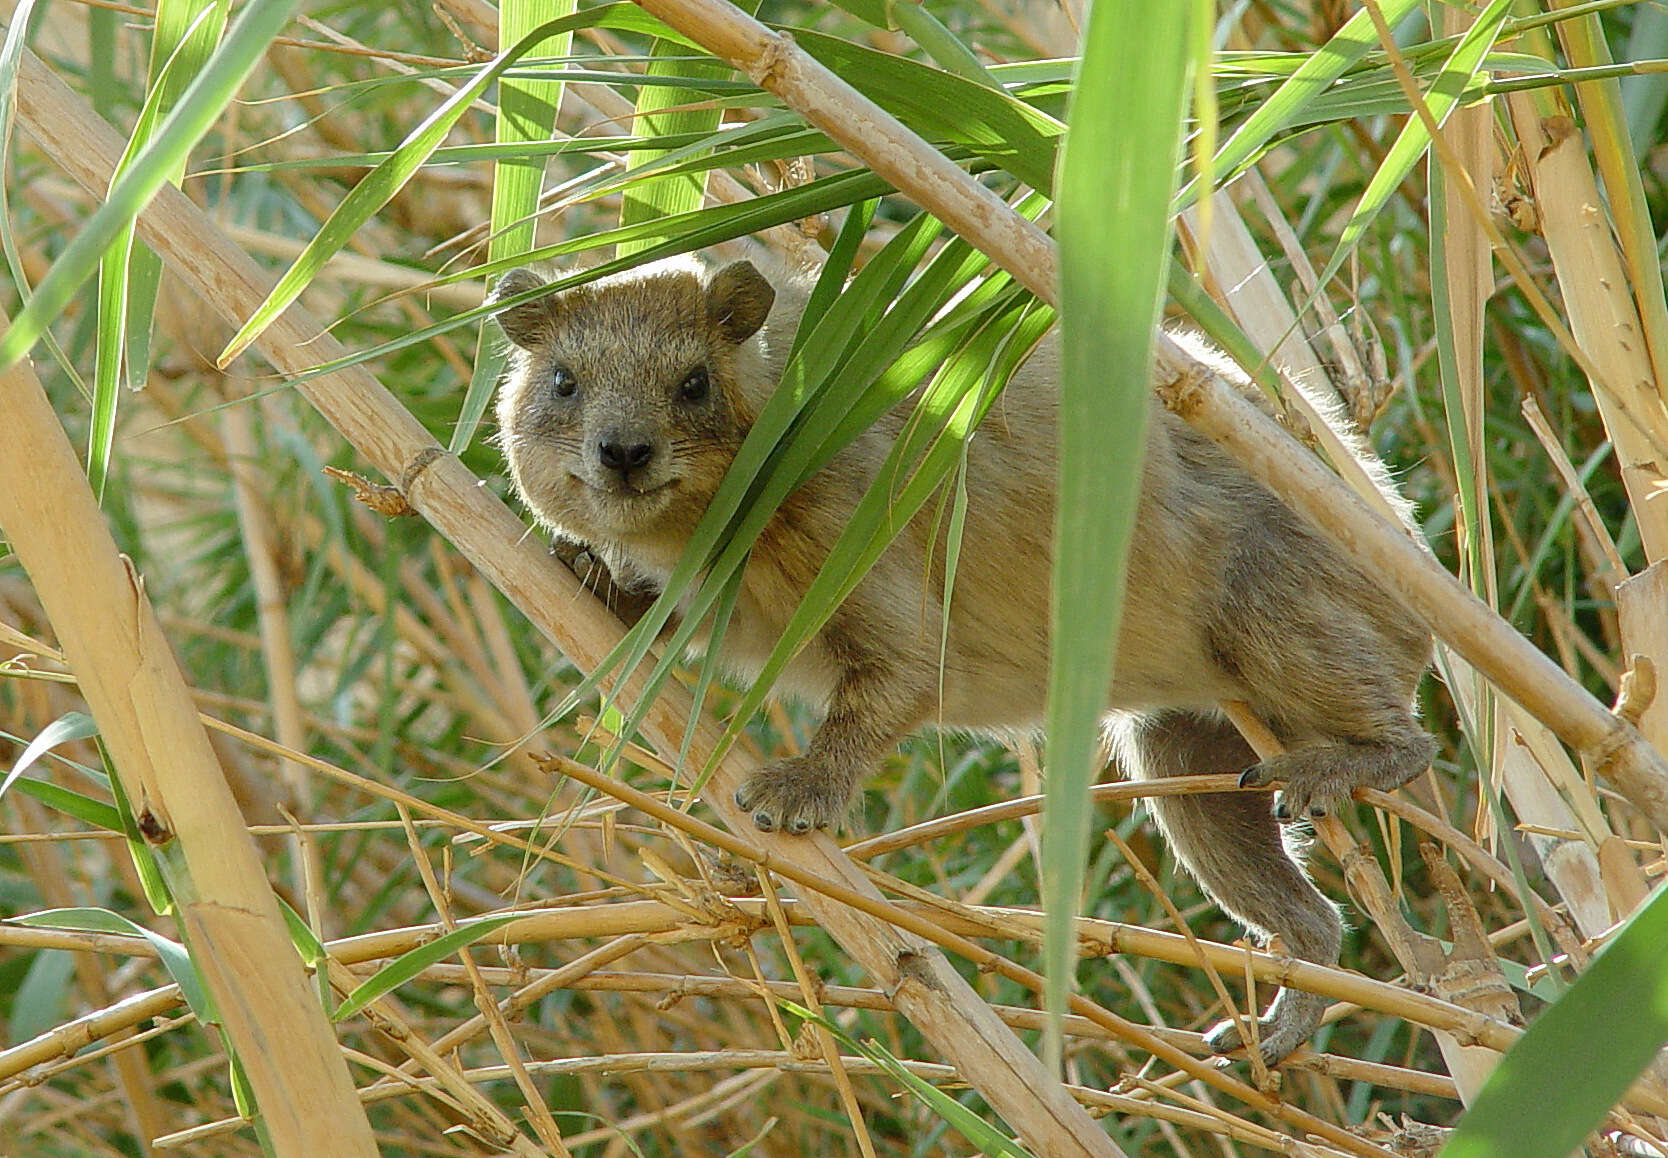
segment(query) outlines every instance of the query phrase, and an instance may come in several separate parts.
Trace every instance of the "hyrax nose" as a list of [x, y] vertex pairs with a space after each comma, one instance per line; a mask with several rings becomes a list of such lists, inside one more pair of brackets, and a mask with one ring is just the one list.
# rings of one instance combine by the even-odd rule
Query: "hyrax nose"
[[618, 473], [623, 479], [647, 466], [654, 457], [654, 446], [649, 442], [627, 436], [607, 436], [598, 443], [599, 460], [605, 469]]

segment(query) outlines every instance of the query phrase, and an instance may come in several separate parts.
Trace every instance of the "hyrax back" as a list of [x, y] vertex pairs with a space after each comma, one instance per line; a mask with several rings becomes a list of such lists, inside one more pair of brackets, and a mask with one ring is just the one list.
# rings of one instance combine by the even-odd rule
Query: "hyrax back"
[[[1107, 441], [1106, 454], [1146, 456], [1114, 679], [1108, 693], [1108, 732], [1128, 773], [1141, 778], [1225, 772], [1284, 786], [1274, 806], [1257, 793], [1156, 797], [1152, 809], [1180, 859], [1227, 912], [1304, 959], [1334, 963], [1342, 936], [1338, 915], [1286, 850], [1277, 820], [1324, 816], [1344, 806], [1356, 786], [1394, 789], [1426, 767], [1434, 746], [1412, 715], [1413, 690], [1429, 658], [1430, 636], [1382, 591], [1211, 443], [1154, 403], [1144, 448]], [[676, 259], [503, 310], [499, 319], [517, 349], [497, 407], [503, 444], [518, 492], [544, 524], [601, 557], [620, 586], [637, 593], [663, 583], [779, 375], [804, 299], [796, 285], [773, 286], [745, 261], [718, 270]], [[861, 779], [901, 738], [928, 724], [1010, 735], [1037, 728], [1043, 717], [1048, 663], [1058, 349], [1051, 338], [1019, 370], [969, 448], [967, 512], [946, 640], [938, 637], [945, 567], [927, 512], [908, 527], [785, 674], [786, 689], [823, 708], [826, 718], [803, 755], [766, 765], [736, 793], [760, 829], [800, 833], [837, 822]], [[895, 412], [855, 442], [785, 502], [754, 547], [720, 658], [743, 679], [756, 675], [908, 416]], [[1284, 989], [1262, 1022], [1261, 1050], [1273, 1061], [1303, 1042], [1318, 1023], [1324, 1000]], [[1246, 700], [1289, 749], [1262, 765], [1216, 708], [1225, 699]], [[498, 302], [542, 284], [520, 270], [493, 291]], [[1211, 1035], [1224, 1051], [1241, 1044], [1230, 1023]]]

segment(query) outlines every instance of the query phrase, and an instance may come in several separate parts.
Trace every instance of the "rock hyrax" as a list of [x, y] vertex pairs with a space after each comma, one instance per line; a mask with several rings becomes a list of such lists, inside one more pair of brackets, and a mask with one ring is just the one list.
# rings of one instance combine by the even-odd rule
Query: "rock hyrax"
[[[1154, 402], [1144, 449], [1107, 434], [1106, 455], [1145, 454], [1144, 476], [1114, 678], [1107, 695], [1107, 730], [1123, 767], [1135, 778], [1243, 771], [1251, 784], [1281, 783], [1278, 799], [1251, 793], [1155, 797], [1150, 805], [1178, 858], [1229, 914], [1303, 959], [1334, 964], [1341, 944], [1340, 916], [1287, 851], [1279, 823], [1341, 810], [1358, 785], [1391, 791], [1425, 769], [1435, 746], [1413, 716], [1414, 689], [1430, 658], [1429, 632], [1226, 454]], [[775, 286], [746, 261], [715, 268], [686, 257], [657, 263], [501, 310], [499, 320], [516, 349], [496, 407], [515, 488], [543, 524], [596, 554], [629, 596], [665, 581], [778, 376], [805, 301], [798, 282]], [[1032, 731], [1043, 719], [1048, 668], [1058, 352], [1052, 336], [1019, 369], [968, 450], [968, 505], [946, 641], [938, 639], [944, 563], [929, 504], [786, 671], [782, 688], [824, 709], [824, 722], [803, 754], [766, 765], [736, 795], [760, 829], [801, 833], [838, 821], [862, 779], [900, 739], [929, 724], [1008, 736]], [[905, 404], [857, 439], [786, 501], [755, 545], [719, 656], [743, 680], [755, 676], [908, 416]], [[1283, 988], [1261, 1023], [1261, 1051], [1273, 1061], [1300, 1045], [1319, 1023], [1323, 998]], [[1229, 699], [1248, 702], [1289, 752], [1262, 764], [1216, 706]], [[526, 269], [508, 274], [493, 291], [497, 302], [543, 284]], [[1221, 1052], [1241, 1045], [1230, 1022], [1209, 1037]], [[1202, 355], [1220, 360], [1198, 337], [1176, 335]]]

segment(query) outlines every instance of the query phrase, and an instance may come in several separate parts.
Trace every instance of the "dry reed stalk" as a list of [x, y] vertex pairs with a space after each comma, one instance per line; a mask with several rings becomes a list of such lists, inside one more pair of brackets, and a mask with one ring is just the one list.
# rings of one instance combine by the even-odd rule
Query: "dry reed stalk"
[[[140, 1055], [121, 1046], [136, 1043], [140, 1037], [133, 1029], [127, 1029], [114, 1034], [108, 1047], [115, 1084], [121, 1089], [139, 1130], [147, 1136], [160, 1132], [166, 1119], [158, 1102], [153, 1077]], [[41, 898], [48, 908], [72, 908], [76, 903], [70, 883], [75, 873], [62, 847], [37, 846], [22, 850], [22, 857], [41, 893]], [[103, 1008], [111, 1003], [111, 991], [108, 975], [100, 969], [97, 958], [77, 952], [72, 959], [76, 985], [83, 992], [85, 1004], [93, 1008]], [[33, 801], [23, 800], [15, 802], [30, 827], [41, 827], [43, 809]]]
[[[494, 1044], [513, 1077], [530, 1120], [542, 1144], [560, 1158], [570, 1158], [570, 1152], [563, 1143], [559, 1129], [541, 1094], [533, 1084], [506, 1019], [493, 1001], [481, 977], [470, 948], [463, 947], [458, 956]], [[407, 809], [400, 806], [400, 817], [405, 826], [408, 848], [431, 903], [449, 934], [460, 926], [452, 914], [447, 892], [440, 884]]]
[[[659, 994], [667, 998], [705, 997], [741, 1000], [762, 999], [761, 986], [774, 997], [801, 1001], [804, 992], [797, 981], [744, 981], [736, 978], [683, 974], [600, 971], [565, 981], [563, 988], [588, 991]], [[1287, 1067], [1322, 1073], [1348, 1080], [1458, 1100], [1455, 1084], [1446, 1076], [1342, 1056], [1307, 1051], [1282, 1064]], [[838, 1008], [856, 1008], [876, 1012], [894, 1012], [891, 1002], [878, 990], [826, 985], [817, 990], [821, 1005]], [[997, 1013], [1013, 1028], [1041, 1032], [1047, 1016], [1037, 1009], [997, 1005]], [[510, 987], [552, 971], [486, 967], [477, 971], [487, 984]], [[1066, 1036], [1098, 1041], [1112, 1041], [1111, 1033], [1083, 1016], [1066, 1015]], [[1200, 1033], [1174, 1029], [1154, 1029], [1160, 1036], [1203, 1057], [1209, 1055]], [[461, 965], [439, 964], [426, 968], [419, 977], [442, 983], [467, 983], [468, 976]], [[1225, 957], [1226, 951], [1239, 952], [1239, 948], [1200, 941], [1200, 945]], [[802, 913], [797, 921], [785, 913], [791, 925], [810, 925]]]
[[1591, 386], [1614, 445], [1648, 559], [1653, 562], [1668, 558], [1668, 484], [1657, 448], [1668, 434], [1668, 421], [1653, 370], [1650, 351], [1594, 178], [1579, 130], [1566, 118], [1542, 118], [1532, 101], [1522, 94], [1511, 97], [1509, 105], [1539, 217], [1540, 231], [1547, 244], [1575, 338], [1600, 370]]
[[[407, 1054], [412, 1061], [426, 1071], [434, 1084], [448, 1095], [448, 1104], [463, 1116], [468, 1129], [497, 1151], [510, 1153], [522, 1158], [547, 1158], [544, 1152], [522, 1133], [504, 1111], [477, 1090], [439, 1043], [429, 1043], [415, 1028], [402, 1003], [391, 995], [385, 995], [368, 1004], [365, 1011], [372, 1023], [394, 1047]], [[343, 995], [352, 992], [356, 979], [339, 962], [331, 959], [326, 962], [331, 984]], [[556, 1149], [559, 1158], [566, 1155], [565, 1149]], [[362, 1090], [357, 1093], [363, 1099], [367, 1091]], [[558, 1137], [555, 1147], [562, 1146]]]
[[137, 574], [117, 550], [73, 450], [27, 361], [0, 375], [0, 398], [12, 432], [31, 453], [0, 457], [0, 524], [26, 568], [60, 639], [141, 826], [161, 859], [175, 862], [170, 880], [187, 944], [253, 1087], [279, 1155], [375, 1155], [375, 1145], [329, 1024], [310, 989], [255, 850]]
[[[1620, 82], [1614, 78], [1580, 82], [1572, 86], [1593, 142], [1593, 150], [1603, 181], [1627, 274], [1626, 281], [1640, 314], [1658, 393], [1668, 404], [1668, 306], [1658, 248], [1643, 185], [1641, 160], [1634, 154], [1621, 105]], [[1558, 21], [1555, 28], [1571, 68], [1579, 69], [1612, 64], [1609, 48], [1597, 14], [1590, 12]], [[1560, 10], [1571, 7], [1570, 0], [1551, 0], [1549, 7]]]
[[[964, 935], [951, 931], [950, 921], [916, 916], [911, 910], [856, 891], [843, 882], [819, 878], [774, 855], [771, 848], [753, 844], [701, 822], [628, 785], [616, 782], [571, 760], [556, 760], [566, 774], [723, 850], [809, 888], [802, 896], [807, 900], [819, 893], [882, 919], [888, 926], [903, 929], [1041, 994], [1043, 990], [1042, 976], [982, 947]], [[1382, 1155], [1386, 1153], [1334, 1125], [1200, 1063], [1149, 1030], [1078, 995], [1068, 995], [1068, 1009], [1090, 1018], [1117, 1036], [1194, 1077], [1233, 1096], [1255, 1108], [1277, 1116], [1354, 1153]], [[1192, 963], [1201, 943], [1178, 937], [1189, 949], [1188, 963]], [[951, 902], [934, 898], [937, 905], [953, 907]]]
[[[1616, 595], [1624, 649], [1629, 658], [1630, 671], [1640, 680], [1650, 679], [1654, 695], [1646, 694], [1646, 688], [1638, 689], [1645, 706], [1635, 712], [1635, 722], [1641, 732], [1661, 750], [1668, 749], [1668, 560], [1661, 560], [1618, 585]], [[1624, 680], [1624, 700], [1627, 686]]]
[[[261, 658], [265, 668], [276, 741], [288, 748], [302, 751], [307, 745], [307, 729], [297, 687], [297, 661], [292, 642], [287, 596], [279, 570], [278, 535], [270, 507], [260, 499], [258, 483], [253, 474], [257, 451], [253, 425], [248, 406], [233, 406], [221, 413], [221, 430], [232, 478], [241, 539], [255, 587]], [[309, 816], [312, 782], [294, 761], [280, 760], [278, 770], [287, 808]], [[318, 872], [316, 858], [307, 856], [307, 846], [298, 839], [295, 843], [296, 874], [309, 873], [316, 879]], [[323, 909], [309, 904], [308, 920], [322, 937], [334, 931], [323, 926]], [[297, 880], [298, 891], [305, 891], [304, 880]]]
[[[686, 1053], [626, 1053], [528, 1063], [530, 1071], [539, 1075], [564, 1074], [675, 1074], [738, 1069], [769, 1069], [783, 1073], [822, 1074], [830, 1072], [827, 1063], [801, 1057], [789, 1051], [738, 1048]], [[1169, 1090], [1159, 1090], [1162, 1095], [1184, 1102], [1180, 1106], [1077, 1086], [1067, 1086], [1068, 1091], [1083, 1105], [1108, 1113], [1163, 1120], [1231, 1138], [1277, 1153], [1290, 1153], [1290, 1139], [1271, 1130], [1225, 1115]], [[157, 1139], [159, 1149], [182, 1148], [235, 1130], [240, 1124], [235, 1118], [209, 1123]], [[913, 1074], [935, 1083], [958, 1085], [961, 1077], [953, 1067], [937, 1063], [904, 1060], [900, 1063]], [[439, 1083], [433, 1078], [420, 1078], [407, 1085], [378, 1088], [367, 1103], [435, 1090]], [[501, 1082], [510, 1076], [507, 1066], [479, 1066], [460, 1071], [460, 1076], [472, 1083]], [[861, 1056], [841, 1055], [839, 1063], [853, 1074], [880, 1075], [886, 1072], [879, 1064]], [[1302, 1153], [1318, 1158], [1343, 1155], [1341, 1150], [1308, 1144]], [[606, 1135], [618, 1136], [612, 1128]]]
[[[669, 934], [720, 942], [738, 936], [737, 925], [690, 924], [689, 914], [654, 902], [634, 902], [595, 910], [533, 915], [492, 937], [525, 944], [603, 935], [615, 936], [614, 942], [557, 970], [481, 970], [493, 983], [523, 986], [501, 1006], [508, 1015], [559, 988], [621, 988], [715, 996], [744, 984], [717, 978], [660, 977], [658, 983], [607, 984], [592, 971]], [[1345, 1001], [1353, 1007], [1376, 1009], [1414, 1024], [1446, 1026], [1464, 1034], [1477, 1030], [1477, 1018], [1459, 1007], [1346, 972], [1141, 928], [1086, 920], [1079, 927], [1084, 943], [1100, 951], [1197, 966], [1201, 955], [1216, 969], [1250, 968], [1266, 984], [1292, 983]], [[1447, 1093], [1437, 1079], [1346, 1058], [1308, 1056], [1293, 1060], [1300, 1067], [1401, 1088]], [[351, 938], [326, 946], [334, 959], [347, 965], [379, 961], [422, 944], [441, 931], [431, 926], [371, 937]], [[928, 912], [938, 924], [968, 936], [990, 935], [989, 916], [1002, 920], [1001, 937], [1035, 943], [1040, 935], [1041, 919], [1033, 912], [982, 910], [963, 916]], [[63, 1035], [57, 1031], [0, 1053], [0, 1082], [61, 1055]], [[148, 944], [119, 945], [116, 938], [46, 930], [16, 930], [36, 935], [28, 942], [43, 947], [145, 955]], [[99, 1020], [99, 1030], [77, 1044], [118, 1032], [157, 1012], [156, 1002], [179, 1003], [172, 986], [126, 1018], [109, 1016]], [[824, 1000], [876, 1009], [893, 1008], [878, 991], [829, 990]], [[481, 1031], [480, 1018], [455, 1027], [430, 1047], [450, 1051]], [[1019, 1028], [1039, 1029], [1042, 1015], [1034, 1010], [999, 1009], [1004, 1022]], [[764, 927], [762, 901], [738, 902], [746, 918], [738, 928], [742, 933]], [[1110, 1032], [1081, 1017], [1068, 1018], [1069, 1034], [1106, 1038]], [[1203, 1052], [1198, 1034], [1164, 1031], [1158, 1035], [1195, 1053]], [[784, 919], [800, 927], [813, 923], [800, 906], [784, 904]], [[435, 966], [424, 975], [453, 979], [462, 966]], [[1496, 1048], [1510, 1042], [1488, 1031]]]
[[[1662, 592], [1661, 570], [1668, 564], [1668, 476], [1654, 448], [1668, 432], [1668, 412], [1663, 405], [1663, 387], [1654, 374], [1657, 351], [1650, 338], [1656, 331], [1641, 319], [1609, 222], [1579, 133], [1566, 118], [1541, 116], [1535, 102], [1520, 95], [1509, 106], [1537, 207], [1540, 225], [1570, 317], [1572, 332], [1603, 369], [1603, 378], [1593, 380], [1593, 393], [1618, 457], [1653, 578], [1618, 585], [1618, 618], [1628, 649], [1660, 665], [1668, 660], [1668, 630], [1659, 602], [1639, 595]], [[1616, 837], [1607, 832], [1598, 852], [1608, 871], [1619, 917], [1643, 899], [1647, 890], [1633, 857]], [[1646, 735], [1661, 748], [1668, 740], [1662, 707], [1638, 719], [1650, 722]], [[1629, 184], [1612, 173], [1611, 189], [1619, 195]], [[1620, 227], [1625, 239], [1633, 227], [1625, 221]]]
[[[1370, 504], [1307, 454], [1279, 426], [1162, 332], [1155, 333], [1158, 391], [1165, 404], [1229, 451], [1253, 476], [1280, 496], [1345, 553], [1375, 575], [1409, 608], [1482, 674], [1591, 761], [1658, 829], [1668, 833], [1668, 761], [1469, 591], [1398, 527], [1377, 516]], [[647, 10], [743, 72], [967, 239], [1045, 302], [1056, 303], [1057, 257], [1053, 242], [921, 139], [793, 45], [722, 0], [636, 0]]]
[[[825, 1016], [814, 981], [793, 939], [782, 904], [768, 873], [759, 872], [757, 876], [779, 943], [788, 959], [799, 990], [798, 998], [806, 1010], [819, 1019]], [[848, 1068], [844, 1064], [836, 1039], [826, 1026], [815, 1023], [812, 1027], [820, 1051], [834, 1079], [839, 1096], [854, 1130], [859, 1148], [864, 1158], [876, 1158], [873, 1140], [863, 1120]], [[766, 995], [770, 992], [762, 975], [755, 982]], [[767, 997], [770, 1009], [774, 1017], [774, 1002]]]
[[[302, 381], [297, 389], [518, 607], [577, 664], [594, 668], [621, 634], [618, 622], [534, 541], [524, 524], [490, 494], [362, 367]], [[822, 924], [850, 955], [896, 996], [899, 1007], [1018, 1133], [1040, 1149], [1112, 1156], [1122, 1153], [930, 944], [815, 894], [807, 898]], [[247, 316], [264, 300], [269, 279], [176, 189], [160, 190], [138, 222], [141, 235], [204, 301], [232, 321]], [[54, 162], [89, 191], [103, 190], [122, 150], [122, 140], [31, 53], [22, 54], [18, 104], [20, 121]], [[264, 334], [260, 351], [284, 373], [298, 375], [347, 353], [304, 310], [293, 306]], [[843, 881], [860, 895], [879, 896], [826, 835], [802, 838], [760, 834], [773, 856]], [[680, 751], [690, 707], [688, 694], [674, 688], [661, 695], [645, 720], [643, 731], [664, 752]], [[709, 781], [708, 801], [738, 831], [752, 826], [730, 797], [748, 771], [744, 756], [732, 751]], [[719, 731], [702, 721], [690, 750], [698, 767], [715, 748]]]
[[[1516, 1030], [1446, 1001], [1346, 970], [1297, 960], [1282, 955], [1083, 916], [1075, 926], [1085, 953], [1103, 956], [1129, 956], [1185, 966], [1198, 966], [1201, 953], [1211, 968], [1236, 973], [1248, 968], [1260, 983], [1272, 985], [1288, 983], [1331, 998], [1503, 1050], [1516, 1041]], [[480, 939], [479, 944], [512, 946], [596, 938], [639, 938], [610, 952], [610, 959], [643, 946], [640, 938], [674, 935], [681, 940], [722, 941], [754, 934], [771, 924], [762, 900], [731, 897], [720, 912], [693, 917], [687, 909], [656, 900], [629, 900], [531, 912]], [[897, 909], [963, 938], [994, 937], [1040, 943], [1042, 915], [1032, 910], [985, 906], [959, 906], [957, 912], [905, 900]], [[336, 939], [325, 946], [333, 959], [348, 968], [391, 959], [433, 940], [445, 930], [441, 925], [425, 924]], [[133, 938], [46, 929], [7, 928], [0, 943], [149, 957], [149, 945]], [[566, 975], [554, 982], [541, 982], [535, 998], [606, 962], [600, 958], [550, 971]], [[795, 927], [814, 927], [816, 918], [797, 902], [782, 900], [784, 916]], [[8, 1050], [0, 1052], [0, 1081], [35, 1063], [21, 1062]]]

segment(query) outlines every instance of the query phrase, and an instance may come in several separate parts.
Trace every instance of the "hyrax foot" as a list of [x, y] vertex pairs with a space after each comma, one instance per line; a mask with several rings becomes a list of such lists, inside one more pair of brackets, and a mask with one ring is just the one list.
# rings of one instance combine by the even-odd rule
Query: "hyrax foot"
[[617, 582], [606, 564], [588, 548], [572, 540], [558, 539], [551, 548], [551, 553], [567, 566], [581, 582], [619, 618], [629, 625], [635, 625], [653, 604], [659, 592], [646, 587], [623, 585]]
[[798, 835], [833, 824], [846, 809], [852, 785], [852, 779], [805, 755], [772, 762], [748, 778], [737, 791], [734, 798], [738, 806], [750, 812], [756, 827], [763, 831], [780, 831]]
[[1405, 739], [1375, 744], [1347, 743], [1318, 744], [1295, 749], [1255, 765], [1241, 776], [1241, 787], [1282, 786], [1274, 804], [1274, 814], [1282, 823], [1337, 815], [1349, 805], [1357, 786], [1392, 792], [1425, 770], [1434, 752], [1434, 739], [1416, 730]]
[[[1326, 1008], [1326, 1000], [1319, 996], [1284, 988], [1269, 1012], [1257, 1021], [1259, 1052], [1267, 1065], [1274, 1065], [1308, 1041], [1320, 1024]], [[1205, 1045], [1216, 1054], [1231, 1054], [1245, 1047], [1237, 1024], [1231, 1019], [1217, 1025], [1205, 1035]]]

